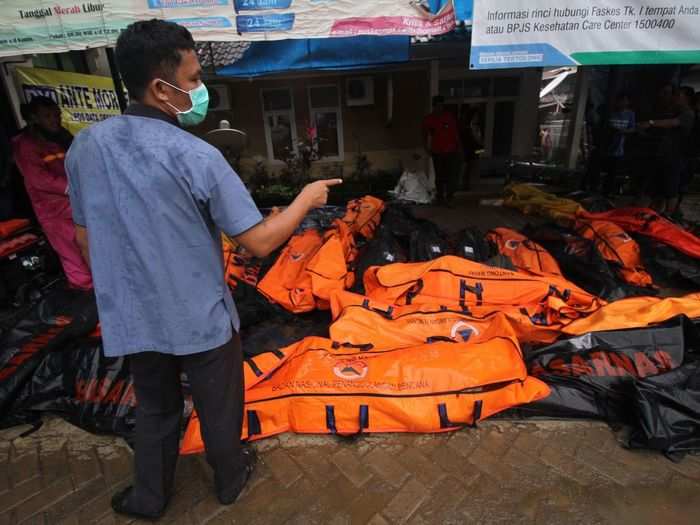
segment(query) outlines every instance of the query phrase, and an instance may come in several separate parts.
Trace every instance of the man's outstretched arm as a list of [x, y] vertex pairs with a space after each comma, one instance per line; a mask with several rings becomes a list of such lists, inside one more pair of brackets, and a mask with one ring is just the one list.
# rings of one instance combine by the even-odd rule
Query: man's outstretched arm
[[264, 257], [268, 255], [288, 240], [310, 210], [324, 206], [327, 202], [328, 194], [331, 187], [342, 183], [342, 179], [332, 179], [330, 180], [321, 180], [308, 184], [291, 204], [287, 208], [235, 237], [236, 241], [252, 254], [258, 257]]

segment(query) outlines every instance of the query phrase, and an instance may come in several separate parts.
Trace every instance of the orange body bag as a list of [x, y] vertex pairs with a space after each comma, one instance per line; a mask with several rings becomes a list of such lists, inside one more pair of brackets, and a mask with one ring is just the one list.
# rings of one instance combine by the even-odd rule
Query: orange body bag
[[11, 219], [13, 220], [1, 221], [0, 224], [0, 239], [4, 239], [9, 237], [14, 234], [29, 227], [30, 225], [30, 221], [26, 219]]
[[603, 220], [613, 222], [627, 231], [637, 232], [673, 247], [679, 251], [691, 257], [700, 258], [700, 238], [676, 224], [664, 218], [653, 210], [642, 208], [617, 208], [607, 212], [597, 213], [579, 212], [579, 216], [591, 220]]
[[341, 291], [354, 284], [354, 274], [350, 268], [357, 255], [354, 238], [350, 228], [342, 221], [336, 220], [331, 228], [322, 236], [315, 230], [307, 230], [300, 234], [293, 236], [285, 247], [275, 263], [258, 285], [258, 290], [269, 300], [280, 305], [292, 313], [302, 313], [311, 311], [317, 308], [327, 309], [330, 295], [333, 291]]
[[536, 276], [488, 266], [454, 256], [446, 256], [426, 263], [401, 263], [369, 268], [365, 274], [364, 283], [368, 297], [387, 303], [401, 305], [409, 304], [458, 305], [464, 309], [474, 306], [501, 307], [515, 307], [519, 309], [542, 308], [537, 314], [542, 325], [560, 322], [562, 318], [573, 319], [597, 310], [605, 302], [591, 295], [565, 279], [555, 276]]
[[330, 337], [336, 345], [379, 351], [419, 345], [439, 341], [466, 342], [477, 342], [514, 331], [517, 341], [545, 343], [553, 342], [560, 335], [561, 325], [545, 326], [537, 324], [531, 317], [515, 308], [501, 309], [475, 306], [468, 311], [460, 308], [434, 305], [417, 305], [393, 306], [349, 292], [343, 292], [332, 295], [331, 305], [334, 321], [330, 327]]
[[[334, 349], [331, 341], [323, 338], [308, 338], [298, 343], [297, 349], [284, 366], [280, 368], [267, 380], [246, 391], [243, 438], [257, 439], [289, 431], [305, 433], [358, 434], [369, 432], [436, 432], [453, 430], [476, 422], [511, 407], [546, 397], [549, 393], [548, 387], [540, 381], [528, 376], [517, 342], [512, 336], [506, 335], [474, 344], [443, 342], [382, 352], [362, 351], [356, 348]], [[187, 429], [181, 453], [202, 452], [203, 445], [198, 432], [198, 421], [194, 420]]]
[[9, 239], [0, 239], [0, 258], [3, 258], [7, 256], [12, 255], [34, 244], [39, 240], [38, 236], [32, 233], [25, 233]]
[[343, 221], [337, 220], [333, 222], [333, 227], [326, 232], [323, 245], [309, 263], [307, 270], [310, 276], [312, 293], [316, 297], [319, 308], [327, 309], [329, 300], [332, 293], [350, 288], [355, 283], [354, 264], [357, 254], [354, 237], [349, 227]]
[[353, 233], [359, 234], [368, 239], [373, 238], [375, 231], [381, 220], [381, 216], [385, 208], [384, 202], [380, 199], [368, 195], [359, 199], [355, 199], [348, 202], [347, 206], [346, 213], [342, 220], [348, 225]]
[[226, 282], [231, 289], [235, 288], [238, 282], [242, 281], [254, 287], [257, 285], [260, 271], [260, 265], [258, 260], [232, 239], [222, 235], [222, 243], [224, 262], [224, 273]]
[[[251, 357], [245, 357], [243, 362], [244, 384], [246, 390], [252, 388], [259, 383], [267, 378], [276, 370], [280, 367], [291, 357], [298, 347], [298, 342], [284, 348], [267, 351]], [[193, 453], [203, 450], [203, 444], [200, 432], [200, 424], [196, 410], [191, 415], [182, 444], [182, 453]]]
[[513, 230], [506, 228], [496, 228], [488, 233], [487, 240], [495, 244], [498, 248], [499, 253], [509, 258], [515, 267], [520, 271], [528, 272], [537, 275], [551, 275], [562, 276], [561, 270], [556, 260], [552, 257], [550, 253], [541, 246], [523, 235]]
[[283, 348], [262, 352], [253, 356], [245, 356], [243, 363], [245, 389], [253, 388], [254, 386], [268, 377], [277, 369], [285, 363], [288, 358], [292, 355], [296, 348], [296, 343]]
[[313, 295], [311, 277], [307, 271], [307, 267], [323, 244], [323, 239], [317, 230], [309, 229], [291, 238], [273, 265], [257, 286], [258, 290], [270, 301], [278, 304], [290, 312], [297, 313], [309, 312], [316, 308], [316, 301]]
[[[226, 282], [231, 289], [235, 288], [238, 282], [244, 282], [253, 287], [257, 286], [260, 276], [262, 259], [256, 258], [235, 240], [222, 233], [222, 248], [224, 260], [224, 273]], [[265, 220], [280, 213], [275, 207], [270, 213]]]
[[660, 298], [656, 297], [633, 297], [619, 300], [605, 305], [596, 312], [585, 318], [575, 320], [562, 329], [563, 333], [570, 335], [580, 335], [590, 332], [624, 329], [641, 328], [651, 325], [661, 323], [679, 315], [684, 315], [692, 319], [700, 318], [700, 293], [694, 293], [681, 297]]
[[597, 250], [605, 260], [613, 264], [624, 281], [635, 286], [651, 286], [653, 282], [651, 277], [643, 268], [638, 244], [627, 233], [614, 223], [605, 221], [585, 221], [579, 220], [576, 224], [576, 231], [583, 237], [594, 242]]
[[562, 327], [570, 319], [562, 319], [558, 322], [548, 322], [542, 306], [516, 307], [471, 306], [467, 310], [457, 306], [445, 306], [433, 304], [424, 304], [395, 306], [349, 292], [335, 293], [331, 298], [331, 307], [335, 321], [330, 327], [330, 335], [336, 344], [341, 342], [361, 346], [372, 344], [374, 349], [391, 347], [392, 341], [401, 346], [410, 346], [424, 343], [429, 340], [451, 339], [457, 341], [476, 341], [488, 337], [502, 329], [502, 323], [507, 322], [509, 330], [514, 330], [518, 342], [550, 344], [560, 336]]

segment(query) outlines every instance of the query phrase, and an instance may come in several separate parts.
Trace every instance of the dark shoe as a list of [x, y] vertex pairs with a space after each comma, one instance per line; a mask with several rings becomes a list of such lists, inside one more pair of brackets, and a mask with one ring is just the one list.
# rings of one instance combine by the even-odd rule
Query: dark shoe
[[148, 513], [139, 511], [130, 507], [128, 501], [134, 487], [130, 486], [117, 493], [113, 496], [111, 503], [112, 508], [116, 513], [127, 516], [132, 518], [155, 522], [163, 516], [167, 507], [167, 502], [159, 513]]
[[223, 505], [230, 505], [235, 502], [245, 487], [255, 469], [257, 462], [257, 454], [253, 448], [246, 447], [242, 451], [242, 468], [236, 481], [233, 485], [222, 490], [217, 488], [217, 495], [219, 502]]

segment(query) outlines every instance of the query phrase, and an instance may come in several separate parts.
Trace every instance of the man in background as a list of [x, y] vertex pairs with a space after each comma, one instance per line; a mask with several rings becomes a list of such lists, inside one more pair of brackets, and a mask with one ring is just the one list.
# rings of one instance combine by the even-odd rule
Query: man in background
[[686, 169], [689, 158], [689, 147], [695, 120], [695, 113], [691, 105], [694, 97], [694, 89], [684, 86], [675, 91], [674, 96], [675, 105], [664, 110], [663, 119], [654, 119], [640, 123], [639, 127], [657, 138], [657, 168], [654, 174], [651, 187], [653, 200], [652, 206], [660, 213], [673, 214], [679, 211], [680, 197], [687, 178]]
[[608, 196], [614, 193], [616, 188], [615, 186], [616, 179], [623, 166], [625, 159], [625, 144], [627, 135], [636, 132], [636, 114], [631, 108], [630, 98], [628, 94], [624, 93], [619, 93], [615, 99], [613, 110], [610, 114], [607, 120], [607, 125], [609, 136], [609, 142], [607, 146], [605, 167], [606, 173], [603, 188], [603, 194]]
[[435, 180], [438, 202], [450, 204], [455, 192], [459, 175], [461, 143], [457, 119], [453, 114], [445, 109], [443, 96], [435, 96], [432, 101], [433, 111], [423, 119], [423, 130], [425, 147], [432, 157], [435, 174]]

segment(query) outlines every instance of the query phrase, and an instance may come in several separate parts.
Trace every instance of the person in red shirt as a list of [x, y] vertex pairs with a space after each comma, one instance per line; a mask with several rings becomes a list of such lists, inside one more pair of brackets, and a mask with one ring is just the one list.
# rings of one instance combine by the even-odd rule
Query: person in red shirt
[[64, 164], [65, 155], [72, 141], [72, 135], [61, 126], [59, 106], [50, 98], [38, 96], [33, 98], [23, 109], [23, 115], [28, 122], [28, 127], [13, 139], [13, 155], [16, 164], [22, 174], [28, 194], [38, 220], [49, 242], [58, 255], [70, 286], [77, 289], [87, 291], [93, 288], [91, 274], [76, 241], [76, 235], [69, 198], [67, 192], [68, 182]]
[[435, 173], [435, 179], [438, 201], [450, 203], [455, 191], [459, 174], [461, 143], [457, 120], [455, 116], [444, 108], [444, 98], [440, 96], [435, 96], [432, 101], [433, 107], [433, 112], [425, 117], [423, 123], [423, 131], [426, 150], [431, 154]]

